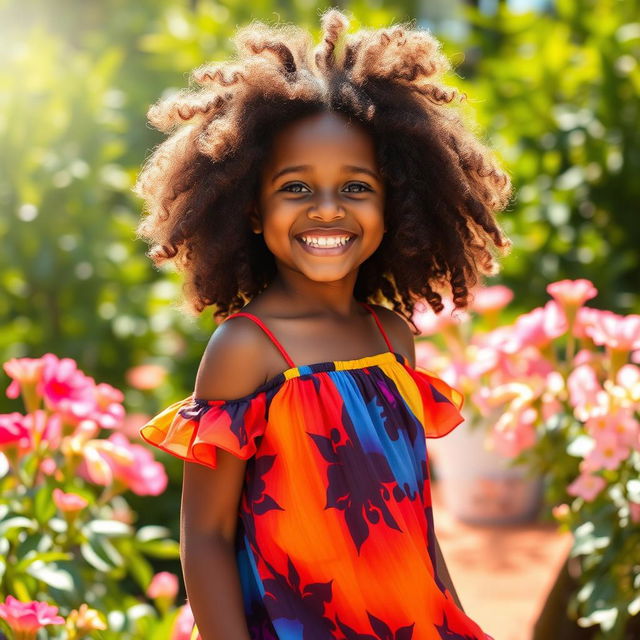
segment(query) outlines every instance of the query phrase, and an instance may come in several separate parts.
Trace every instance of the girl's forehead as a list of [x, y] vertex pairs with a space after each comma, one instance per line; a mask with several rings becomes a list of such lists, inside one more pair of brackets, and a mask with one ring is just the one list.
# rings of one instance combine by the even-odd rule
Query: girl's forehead
[[345, 116], [332, 112], [324, 112], [296, 120], [286, 125], [275, 135], [272, 150], [272, 161], [277, 163], [284, 160], [289, 161], [295, 156], [301, 157], [328, 156], [335, 153], [345, 162], [349, 158], [361, 160], [365, 158], [371, 161], [375, 158], [375, 146], [372, 136], [357, 122], [348, 120]]

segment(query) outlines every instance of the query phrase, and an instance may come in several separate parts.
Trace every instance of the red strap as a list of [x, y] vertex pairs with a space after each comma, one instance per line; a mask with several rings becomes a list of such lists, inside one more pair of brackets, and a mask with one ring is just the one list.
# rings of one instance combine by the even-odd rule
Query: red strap
[[251, 319], [263, 329], [264, 331], [270, 338], [274, 344], [279, 350], [291, 368], [297, 367], [274, 335], [258, 317], [248, 312], [238, 312], [228, 316], [225, 321], [232, 317], [245, 316]]
[[[283, 347], [274, 335], [258, 317], [248, 312], [244, 312], [240, 311], [230, 315], [225, 320], [225, 321], [233, 317], [242, 316], [248, 317], [258, 324], [269, 337], [273, 343], [279, 350], [291, 368], [297, 367]], [[376, 313], [371, 306], [366, 303], [362, 302], [360, 304], [366, 308], [372, 315], [384, 339], [389, 351], [393, 352], [393, 348], [381, 323]]]
[[377, 315], [371, 306], [366, 303], [361, 302], [362, 306], [363, 306], [372, 314], [377, 325], [385, 341], [390, 352], [393, 352], [393, 348], [381, 323]]

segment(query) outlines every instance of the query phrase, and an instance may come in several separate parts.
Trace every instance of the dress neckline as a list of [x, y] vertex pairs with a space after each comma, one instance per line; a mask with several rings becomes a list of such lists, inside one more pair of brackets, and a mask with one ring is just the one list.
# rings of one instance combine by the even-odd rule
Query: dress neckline
[[281, 385], [290, 380], [297, 379], [304, 375], [310, 375], [321, 372], [353, 371], [379, 366], [386, 363], [397, 363], [407, 368], [411, 369], [408, 359], [402, 354], [388, 350], [384, 352], [356, 359], [346, 360], [338, 360], [319, 362], [291, 367], [275, 375], [259, 386], [255, 390], [244, 396], [230, 400], [210, 400], [197, 398], [192, 394], [188, 397], [198, 404], [207, 405], [216, 405], [247, 401], [259, 394]]

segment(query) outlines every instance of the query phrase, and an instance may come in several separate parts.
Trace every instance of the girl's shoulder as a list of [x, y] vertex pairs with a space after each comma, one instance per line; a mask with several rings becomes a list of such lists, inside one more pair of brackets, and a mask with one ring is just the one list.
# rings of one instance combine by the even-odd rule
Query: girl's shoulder
[[268, 378], [268, 370], [265, 356], [268, 352], [269, 344], [260, 328], [251, 319], [242, 316], [226, 320], [217, 326], [209, 340], [199, 364], [194, 391], [194, 396], [201, 399], [222, 400], [234, 400], [248, 395], [265, 382]]
[[369, 304], [378, 317], [392, 345], [395, 352], [399, 352], [407, 357], [411, 366], [415, 366], [415, 338], [410, 325], [406, 319], [400, 314], [390, 308], [375, 304]]

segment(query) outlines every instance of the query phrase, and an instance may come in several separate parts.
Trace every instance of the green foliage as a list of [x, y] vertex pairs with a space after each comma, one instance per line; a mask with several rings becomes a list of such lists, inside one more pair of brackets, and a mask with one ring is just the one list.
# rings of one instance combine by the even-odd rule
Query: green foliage
[[640, 308], [636, 285], [640, 279], [637, 248], [640, 244], [640, 230], [635, 220], [640, 185], [635, 177], [640, 169], [640, 153], [636, 137], [640, 126], [640, 66], [637, 62], [640, 56], [640, 6], [637, 0], [559, 0], [547, 16], [535, 12], [512, 14], [503, 3], [496, 14], [489, 17], [471, 9], [465, 13], [473, 28], [465, 63], [456, 71], [469, 78], [461, 81], [488, 142], [495, 147], [512, 176], [517, 193], [510, 211], [502, 216], [505, 229], [514, 242], [514, 251], [503, 263], [503, 281], [515, 291], [517, 305], [542, 302], [545, 283], [563, 278], [586, 278], [593, 281], [601, 292], [603, 307], [623, 312]]

